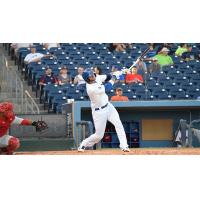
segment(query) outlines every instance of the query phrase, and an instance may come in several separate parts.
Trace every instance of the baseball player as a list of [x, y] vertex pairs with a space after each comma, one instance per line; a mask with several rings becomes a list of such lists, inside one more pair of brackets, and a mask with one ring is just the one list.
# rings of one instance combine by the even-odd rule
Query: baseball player
[[93, 119], [96, 132], [89, 137], [84, 140], [83, 140], [78, 149], [79, 152], [85, 152], [83, 151], [87, 148], [85, 147], [91, 147], [95, 144], [97, 143], [103, 138], [106, 126], [107, 121], [110, 121], [115, 127], [120, 143], [120, 147], [124, 152], [128, 152], [131, 150], [129, 150], [126, 137], [125, 132], [117, 111], [113, 105], [109, 102], [108, 97], [105, 92], [105, 88], [103, 84], [101, 83], [111, 80], [111, 75], [99, 75], [96, 77], [94, 73], [91, 69], [87, 69], [82, 74], [83, 78], [86, 82], [86, 87], [88, 95], [91, 101], [91, 106]]
[[13, 111], [13, 106], [12, 104], [8, 102], [3, 102], [5, 103], [0, 103], [0, 155], [2, 154], [7, 155], [11, 155], [19, 148], [20, 144], [19, 139], [15, 137], [9, 135], [8, 132], [9, 129], [12, 124], [25, 125], [31, 125], [36, 127], [36, 132], [37, 130], [39, 131], [41, 124], [41, 122], [47, 127], [46, 123], [44, 121], [32, 122], [31, 120], [22, 118], [16, 117]]

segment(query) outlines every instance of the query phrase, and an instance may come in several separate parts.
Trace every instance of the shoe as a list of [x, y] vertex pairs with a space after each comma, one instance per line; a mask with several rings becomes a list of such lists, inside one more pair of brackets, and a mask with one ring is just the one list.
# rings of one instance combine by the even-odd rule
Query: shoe
[[123, 148], [121, 148], [123, 152], [130, 152], [130, 149], [127, 147]]
[[78, 152], [84, 152], [85, 150], [85, 146], [81, 146], [81, 144], [78, 148]]

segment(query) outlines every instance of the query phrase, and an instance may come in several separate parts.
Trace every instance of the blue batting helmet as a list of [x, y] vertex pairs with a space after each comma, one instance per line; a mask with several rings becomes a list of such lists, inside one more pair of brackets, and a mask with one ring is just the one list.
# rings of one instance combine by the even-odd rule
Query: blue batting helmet
[[93, 76], [94, 74], [93, 70], [89, 69], [91, 68], [86, 68], [88, 69], [85, 69], [82, 75], [83, 79], [87, 82], [89, 77]]

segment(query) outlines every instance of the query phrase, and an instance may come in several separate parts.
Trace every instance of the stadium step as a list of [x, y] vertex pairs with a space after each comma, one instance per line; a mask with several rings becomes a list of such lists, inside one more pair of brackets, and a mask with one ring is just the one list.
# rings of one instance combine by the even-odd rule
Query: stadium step
[[[41, 114], [47, 113], [47, 110], [44, 110], [44, 108], [43, 104], [40, 104], [39, 100], [40, 99], [36, 98], [35, 92], [33, 92], [31, 86], [28, 86], [28, 85], [27, 81], [25, 81], [22, 75], [17, 69], [17, 67], [14, 62], [10, 57], [7, 52], [2, 46], [2, 43], [0, 46], [0, 54], [4, 54], [6, 56], [8, 64], [8, 67], [13, 70], [16, 71], [19, 76], [21, 80], [23, 85], [24, 91], [27, 90], [33, 99], [34, 99], [38, 106]], [[13, 96], [9, 90], [7, 91], [5, 91], [5, 88], [7, 87], [4, 87], [4, 90], [1, 90], [0, 95], [0, 101], [9, 101], [15, 104], [15, 112], [21, 111], [20, 110], [20, 106], [16, 104], [18, 103], [16, 99], [13, 98]], [[4, 85], [8, 83], [4, 83], [3, 83]], [[13, 91], [13, 95], [14, 93], [16, 91]], [[23, 110], [22, 108], [21, 110]]]

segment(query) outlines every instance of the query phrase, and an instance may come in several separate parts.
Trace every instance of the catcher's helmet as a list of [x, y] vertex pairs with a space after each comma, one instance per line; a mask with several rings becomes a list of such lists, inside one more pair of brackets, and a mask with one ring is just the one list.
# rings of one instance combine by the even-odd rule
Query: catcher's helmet
[[89, 69], [91, 68], [86, 68], [88, 69], [85, 69], [82, 75], [83, 79], [87, 82], [88, 82], [88, 78], [92, 76], [94, 76], [94, 74], [93, 70]]

